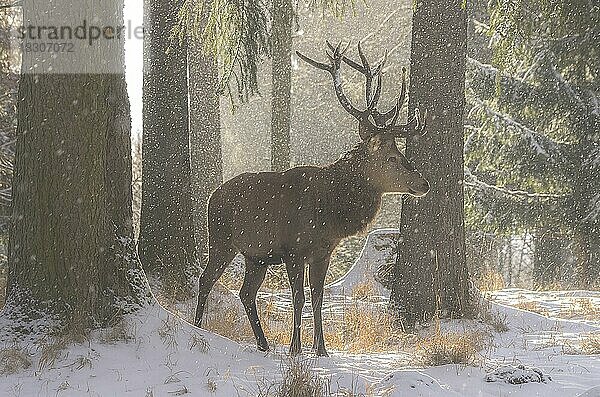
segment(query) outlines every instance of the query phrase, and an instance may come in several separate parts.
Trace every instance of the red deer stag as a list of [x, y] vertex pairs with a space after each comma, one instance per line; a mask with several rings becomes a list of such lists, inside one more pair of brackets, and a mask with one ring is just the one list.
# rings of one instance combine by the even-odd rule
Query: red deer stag
[[[295, 355], [301, 352], [300, 326], [302, 309], [305, 303], [304, 286], [305, 265], [309, 264], [309, 279], [314, 320], [314, 337], [313, 348], [319, 356], [327, 355], [324, 341], [321, 312], [324, 282], [332, 251], [341, 240], [362, 230], [372, 221], [378, 212], [383, 193], [409, 194], [418, 197], [425, 195], [429, 189], [429, 184], [397, 148], [394, 138], [422, 134], [425, 126], [425, 117], [420, 117], [419, 112], [405, 125], [396, 125], [406, 92], [404, 73], [400, 96], [391, 110], [381, 114], [376, 108], [381, 93], [383, 61], [372, 70], [359, 44], [360, 64], [345, 56], [346, 49], [327, 43], [331, 51], [327, 52], [330, 64], [317, 62], [297, 52], [299, 57], [311, 65], [331, 74], [336, 95], [343, 108], [358, 120], [358, 129], [362, 142], [334, 163], [323, 167], [313, 166], [299, 166], [280, 172], [243, 173], [226, 182], [213, 192], [209, 202], [209, 258], [207, 266], [199, 279], [199, 293], [195, 324], [200, 326], [209, 291], [238, 252], [245, 256], [245, 275], [240, 295], [260, 350], [265, 351], [269, 349], [257, 312], [256, 294], [264, 279], [268, 264], [285, 263], [293, 299], [293, 329], [289, 354]], [[362, 73], [366, 79], [366, 110], [358, 110], [343, 92], [340, 76], [340, 67], [342, 62]]]

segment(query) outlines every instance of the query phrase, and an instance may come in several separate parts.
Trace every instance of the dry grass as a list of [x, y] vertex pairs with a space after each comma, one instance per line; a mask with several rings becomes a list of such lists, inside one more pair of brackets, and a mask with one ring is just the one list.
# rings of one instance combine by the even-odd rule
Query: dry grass
[[258, 388], [257, 397], [324, 397], [332, 395], [329, 391], [330, 388], [328, 380], [319, 377], [310, 367], [307, 362], [299, 359], [291, 359], [282, 364], [282, 377], [280, 381], [268, 383], [263, 380], [258, 382]]
[[600, 305], [596, 304], [594, 300], [590, 298], [577, 298], [573, 301], [573, 305], [569, 309], [565, 311], [561, 311], [558, 315], [560, 317], [569, 318], [573, 318], [591, 320], [595, 320], [600, 318]]
[[335, 331], [326, 332], [325, 338], [327, 342], [328, 346], [337, 350], [344, 350], [355, 353], [379, 352], [389, 350], [390, 347], [405, 343], [409, 337], [407, 334], [403, 333], [395, 319], [385, 308], [378, 306], [361, 304], [360, 302], [356, 302], [344, 308], [342, 320], [337, 324], [332, 324], [324, 329], [335, 330]]
[[206, 387], [208, 392], [212, 394], [216, 393], [218, 387], [216, 382], [214, 379], [210, 378], [207, 381]]
[[474, 318], [479, 320], [485, 324], [489, 325], [497, 332], [505, 332], [509, 330], [507, 322], [507, 315], [494, 310], [493, 310], [490, 302], [482, 298], [477, 298], [473, 307], [474, 313]]
[[298, 360], [291, 360], [285, 368], [282, 381], [278, 388], [277, 397], [320, 397], [325, 395], [326, 389], [326, 382], [313, 371], [305, 362]]
[[505, 283], [502, 275], [495, 271], [490, 270], [483, 273], [476, 275], [473, 280], [476, 287], [481, 291], [496, 291], [505, 288]]
[[600, 334], [590, 334], [585, 337], [584, 338], [581, 343], [581, 349], [584, 354], [595, 355], [600, 354]]
[[188, 348], [191, 350], [197, 350], [202, 353], [204, 353], [208, 352], [210, 348], [209, 344], [201, 333], [193, 333], [188, 342]]
[[53, 368], [58, 361], [66, 355], [65, 351], [69, 343], [66, 337], [56, 337], [54, 338], [45, 339], [39, 342], [39, 346], [41, 351], [39, 360], [38, 365], [38, 369], [41, 370], [48, 368]]
[[513, 306], [515, 307], [524, 310], [529, 311], [540, 314], [541, 315], [547, 316], [549, 314], [547, 310], [541, 307], [538, 302], [534, 301], [520, 301]]
[[[262, 301], [258, 303], [259, 309], [259, 315], [267, 340], [276, 345], [288, 345], [290, 341], [293, 324], [293, 316], [292, 312], [279, 310], [273, 302], [268, 301], [264, 302]], [[309, 329], [309, 322], [304, 320], [302, 324], [301, 333], [301, 340], [304, 347], [312, 345], [312, 329]], [[249, 335], [253, 335], [251, 331]], [[246, 318], [246, 323], [249, 325]]]
[[554, 282], [549, 282], [545, 283], [542, 285], [538, 285], [535, 290], [542, 291], [553, 291], [566, 290], [570, 288], [570, 285], [567, 283], [559, 281], [552, 281]]
[[[359, 302], [354, 302], [344, 308], [341, 319], [335, 320], [328, 316], [324, 315], [324, 333], [326, 344], [329, 349], [348, 351], [354, 353], [379, 352], [389, 350], [390, 346], [395, 346], [409, 337], [400, 330], [393, 317], [384, 308]], [[267, 340], [279, 345], [285, 345], [289, 344], [292, 325], [292, 314], [279, 311], [271, 304], [266, 304], [262, 309], [261, 319]], [[312, 321], [304, 320], [302, 328], [302, 342], [304, 346], [312, 346], [313, 338]]]
[[435, 334], [424, 338], [417, 343], [416, 350], [422, 364], [432, 366], [437, 366], [449, 364], [455, 364], [470, 365], [474, 364], [478, 352], [483, 349], [489, 340], [489, 336], [481, 332], [467, 332], [463, 333], [449, 332], [442, 332], [438, 329]]
[[374, 282], [370, 280], [368, 280], [354, 286], [351, 295], [353, 299], [362, 300], [367, 300], [371, 297], [376, 294]]
[[5, 348], [0, 350], [0, 375], [9, 375], [17, 373], [22, 371], [30, 367], [31, 365], [30, 355], [26, 351], [22, 349], [18, 346], [11, 346], [13, 347]]
[[[341, 319], [338, 314], [334, 317], [325, 312], [323, 317], [325, 338], [328, 348], [356, 353], [381, 352], [405, 342], [409, 338], [407, 334], [403, 333], [393, 317], [384, 307], [369, 303], [356, 300], [342, 308]], [[224, 301], [219, 306], [218, 313], [208, 313], [203, 328], [239, 342], [254, 342], [254, 336], [244, 311], [236, 306]], [[271, 301], [258, 300], [259, 315], [264, 332], [269, 343], [276, 346], [287, 346], [290, 342], [293, 319], [292, 313], [287, 310], [281, 310]], [[313, 323], [311, 319], [303, 319], [301, 335], [304, 348], [312, 346], [313, 338]]]
[[99, 338], [98, 338], [101, 343], [113, 345], [118, 343], [123, 342], [127, 343], [135, 340], [135, 330], [131, 328], [128, 322], [123, 319], [121, 319], [111, 327], [103, 329], [99, 332]]
[[182, 327], [182, 325], [178, 318], [169, 315], [165, 320], [162, 320], [162, 324], [158, 329], [158, 333], [164, 345], [173, 350], [178, 347], [177, 334]]
[[238, 342], [254, 340], [252, 331], [246, 316], [245, 313], [240, 313], [237, 307], [229, 305], [221, 308], [218, 313], [208, 316], [204, 323], [203, 328], [207, 330], [218, 334]]

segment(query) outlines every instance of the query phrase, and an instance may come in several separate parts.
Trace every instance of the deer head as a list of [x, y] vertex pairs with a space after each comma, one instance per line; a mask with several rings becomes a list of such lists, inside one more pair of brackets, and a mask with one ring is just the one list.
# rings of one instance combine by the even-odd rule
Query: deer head
[[[377, 105], [381, 95], [383, 68], [387, 59], [387, 52], [381, 62], [374, 69], [370, 66], [359, 42], [358, 45], [360, 64], [345, 56], [349, 44], [342, 50], [341, 43], [334, 47], [331, 43], [327, 42], [329, 49], [326, 53], [329, 59], [329, 64], [318, 62], [296, 51], [299, 57], [314, 67], [327, 71], [331, 74], [336, 95], [340, 103], [345, 110], [358, 120], [358, 131], [360, 137], [366, 145], [367, 159], [362, 170], [371, 183], [384, 193], [406, 193], [417, 197], [424, 196], [429, 190], [429, 184], [399, 150], [394, 139], [424, 134], [426, 122], [426, 114], [422, 116], [417, 108], [413, 117], [404, 125], [397, 125], [399, 114], [406, 97], [406, 88], [405, 71], [403, 67], [401, 93], [394, 106], [389, 111], [382, 113], [377, 110]], [[340, 71], [343, 62], [365, 76], [365, 94], [366, 108], [363, 110], [357, 109], [343, 92]]]

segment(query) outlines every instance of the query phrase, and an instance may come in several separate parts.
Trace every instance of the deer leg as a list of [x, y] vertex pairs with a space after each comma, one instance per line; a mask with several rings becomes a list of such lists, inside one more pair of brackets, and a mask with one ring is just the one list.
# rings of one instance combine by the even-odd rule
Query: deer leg
[[325, 278], [329, 264], [330, 253], [325, 258], [315, 261], [309, 265], [309, 280], [311, 291], [311, 299], [314, 322], [314, 329], [313, 348], [318, 356], [328, 356], [325, 346], [322, 321], [322, 309], [324, 284]]
[[198, 301], [195, 316], [194, 324], [199, 327], [201, 326], [204, 310], [209, 293], [216, 282], [221, 276], [226, 268], [234, 257], [236, 253], [231, 247], [212, 247], [209, 251], [209, 259], [207, 265], [199, 279], [199, 284]]
[[246, 267], [244, 281], [240, 291], [240, 298], [243, 304], [257, 342], [258, 349], [261, 351], [268, 351], [269, 347], [263, 331], [257, 311], [256, 300], [257, 293], [261, 285], [264, 280], [267, 269], [267, 265], [265, 263], [253, 261], [246, 259]]
[[302, 310], [305, 302], [304, 287], [304, 263], [295, 258], [290, 258], [286, 264], [286, 268], [292, 293], [293, 311], [293, 328], [289, 354], [293, 356], [301, 353], [301, 322]]

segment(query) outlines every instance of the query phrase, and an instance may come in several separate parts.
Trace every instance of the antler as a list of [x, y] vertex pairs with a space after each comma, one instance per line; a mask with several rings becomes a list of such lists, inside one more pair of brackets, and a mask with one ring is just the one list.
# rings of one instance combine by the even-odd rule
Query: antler
[[[384, 58], [373, 70], [371, 67], [362, 49], [360, 41], [358, 44], [358, 50], [362, 65], [361, 65], [345, 56], [342, 56], [342, 60], [349, 66], [363, 74], [366, 80], [365, 89], [365, 99], [367, 106], [366, 111], [373, 112], [380, 98], [382, 83], [382, 79], [381, 77], [383, 68], [387, 60], [387, 50], [385, 53]], [[374, 94], [372, 91], [373, 80], [376, 79], [376, 86]], [[333, 50], [334, 48], [332, 44], [328, 41], [326, 42], [329, 48]]]
[[[336, 94], [344, 109], [359, 121], [359, 133], [364, 142], [375, 135], [384, 133], [396, 137], [405, 137], [423, 134], [426, 124], [426, 111], [422, 118], [417, 108], [414, 116], [406, 125], [396, 125], [403, 104], [406, 98], [406, 69], [402, 68], [402, 82], [401, 93], [394, 106], [388, 111], [384, 113], [379, 112], [376, 108], [381, 95], [383, 68], [387, 60], [387, 50], [384, 56], [383, 60], [379, 62], [375, 68], [371, 68], [359, 42], [358, 51], [361, 63], [359, 63], [345, 56], [349, 43], [342, 51], [341, 42], [335, 47], [328, 41], [325, 41], [331, 52], [325, 51], [330, 60], [329, 65], [311, 59], [297, 51], [296, 52], [299, 57], [314, 67], [327, 71], [332, 75]], [[365, 93], [366, 109], [362, 111], [355, 107], [343, 92], [340, 74], [341, 61], [365, 76]], [[373, 92], [373, 82], [376, 86]]]
[[342, 50], [340, 42], [336, 48], [332, 47], [332, 53], [326, 52], [327, 55], [330, 60], [330, 64], [327, 64], [316, 61], [302, 54], [298, 51], [295, 52], [299, 57], [314, 67], [327, 71], [332, 75], [336, 95], [340, 103], [346, 111], [360, 121], [363, 121], [365, 115], [364, 112], [354, 107], [343, 91], [340, 72], [341, 63], [345, 53], [349, 47], [350, 43]]

